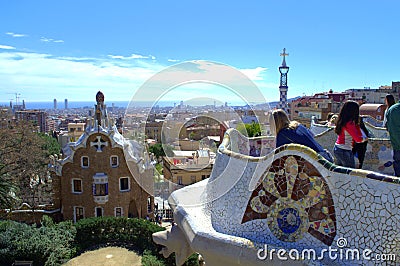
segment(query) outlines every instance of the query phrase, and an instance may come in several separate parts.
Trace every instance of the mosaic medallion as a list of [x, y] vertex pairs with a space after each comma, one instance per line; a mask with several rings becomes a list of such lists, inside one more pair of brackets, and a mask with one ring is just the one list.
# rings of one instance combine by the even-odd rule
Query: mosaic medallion
[[311, 164], [304, 159], [298, 156], [284, 156], [274, 161], [271, 167], [262, 176], [256, 188], [252, 194], [241, 223], [243, 223], [257, 219], [267, 219], [268, 227], [275, 236], [282, 241], [289, 242], [295, 242], [301, 239], [304, 235], [308, 233], [322, 242], [330, 246], [336, 234], [336, 219], [333, 200], [328, 185], [317, 169]]
[[282, 210], [280, 210], [276, 220], [278, 223], [279, 228], [285, 233], [291, 234], [292, 233], [296, 232], [299, 228], [301, 224], [301, 219], [298, 214], [298, 210], [291, 208], [287, 208]]

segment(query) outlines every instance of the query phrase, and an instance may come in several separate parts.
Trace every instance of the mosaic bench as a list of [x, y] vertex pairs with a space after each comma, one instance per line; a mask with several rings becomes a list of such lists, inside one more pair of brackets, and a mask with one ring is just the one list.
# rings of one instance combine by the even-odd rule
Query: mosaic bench
[[[373, 132], [375, 136], [382, 136], [369, 139], [365, 156], [363, 167], [364, 170], [369, 170], [393, 176], [394, 172], [392, 165], [393, 161], [393, 153], [391, 143], [389, 139], [383, 137], [388, 135], [388, 132], [383, 128], [375, 127], [367, 123], [366, 126]], [[250, 147], [254, 147], [260, 151], [260, 156], [269, 154], [275, 148], [275, 137], [269, 136], [264, 136], [253, 138], [247, 138], [240, 134], [239, 136], [235, 136], [235, 140], [232, 145], [232, 148], [238, 153], [245, 155], [252, 155]], [[315, 139], [326, 149], [330, 151], [333, 156], [333, 150], [334, 144], [337, 138], [337, 135], [334, 131], [334, 127], [330, 127], [313, 123], [315, 128], [321, 128], [320, 133], [315, 135]]]
[[378, 120], [375, 118], [369, 115], [362, 115], [364, 122], [367, 122], [372, 125], [376, 127], [383, 127], [383, 120]]
[[364, 123], [367, 129], [372, 133], [375, 138], [381, 138], [388, 139], [389, 137], [389, 133], [386, 129], [386, 128], [374, 126], [374, 125], [368, 122], [366, 122]]
[[[369, 171], [344, 168], [336, 166], [305, 146], [293, 144], [283, 146], [263, 157], [253, 157], [238, 153], [243, 143], [239, 145], [237, 141], [243, 138], [236, 130], [230, 129], [226, 133], [210, 178], [172, 193], [169, 199], [177, 225], [166, 231], [155, 233], [152, 240], [166, 247], [162, 250], [166, 256], [175, 251], [178, 266], [182, 264], [185, 258], [194, 252], [201, 253], [207, 265], [301, 265], [374, 265], [375, 261], [369, 259], [377, 254], [398, 254], [395, 261], [385, 262], [389, 265], [400, 264], [400, 232], [399, 227], [400, 209], [400, 178], [384, 175]], [[326, 250], [336, 250], [336, 258], [327, 255]], [[308, 252], [311, 256], [296, 256]], [[354, 254], [351, 258], [342, 254]], [[356, 250], [360, 257], [355, 259]], [[312, 254], [316, 254], [315, 261]], [[286, 252], [286, 256], [280, 256]]]
[[314, 135], [314, 136], [325, 132], [332, 128], [334, 128], [326, 125], [319, 124], [315, 122], [315, 118], [313, 117], [312, 117], [310, 126], [310, 130]]
[[[379, 121], [369, 116], [361, 116], [364, 118], [364, 122], [367, 129], [370, 130], [375, 138], [383, 138], [388, 139], [389, 137], [389, 133], [385, 128], [381, 127], [382, 125], [382, 121]], [[311, 119], [310, 130], [314, 135], [318, 135], [328, 131], [330, 131], [328, 130], [335, 127], [330, 127], [326, 125], [319, 124], [315, 122], [315, 119]]]

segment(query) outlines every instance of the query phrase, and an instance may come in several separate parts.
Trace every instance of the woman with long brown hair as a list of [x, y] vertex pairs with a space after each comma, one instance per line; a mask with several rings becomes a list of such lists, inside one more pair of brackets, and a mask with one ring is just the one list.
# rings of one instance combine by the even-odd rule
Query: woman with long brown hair
[[355, 162], [354, 155], [352, 151], [353, 146], [353, 142], [361, 143], [369, 139], [367, 138], [363, 138], [359, 124], [359, 106], [357, 102], [353, 101], [347, 101], [342, 107], [339, 114], [338, 119], [336, 123], [335, 131], [338, 136], [334, 148], [334, 153], [336, 160], [336, 164], [341, 166], [355, 168]]

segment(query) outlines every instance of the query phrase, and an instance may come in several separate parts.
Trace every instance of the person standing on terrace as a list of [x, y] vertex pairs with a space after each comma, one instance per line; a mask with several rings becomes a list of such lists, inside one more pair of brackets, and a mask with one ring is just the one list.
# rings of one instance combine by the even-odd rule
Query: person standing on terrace
[[382, 126], [383, 127], [387, 129], [387, 112], [390, 107], [395, 104], [395, 100], [393, 95], [389, 94], [388, 93], [385, 97], [385, 102], [386, 108], [384, 114], [384, 118]]
[[327, 124], [327, 126], [331, 127], [335, 127], [336, 125], [336, 123], [338, 116], [339, 115], [336, 114], [332, 115], [332, 116]]
[[[352, 151], [354, 155], [358, 158], [359, 163], [358, 168], [361, 169], [362, 169], [365, 156], [367, 148], [368, 141], [366, 141], [359, 143], [355, 142], [353, 143], [353, 147]], [[366, 127], [363, 120], [363, 117], [360, 117], [359, 122], [359, 124], [363, 138], [367, 138], [365, 137], [371, 138], [374, 136], [373, 135]]]
[[340, 166], [355, 168], [355, 160], [354, 155], [352, 151], [353, 147], [353, 142], [360, 143], [368, 140], [368, 138], [362, 136], [361, 130], [359, 124], [359, 106], [357, 102], [353, 101], [347, 101], [342, 107], [339, 114], [338, 119], [336, 123], [335, 132], [338, 136], [334, 148], [334, 153], [336, 160], [336, 164]]
[[276, 147], [279, 147], [283, 145], [292, 143], [296, 144], [300, 144], [309, 147], [329, 161], [333, 163], [333, 158], [331, 154], [320, 145], [314, 138], [312, 133], [303, 125], [296, 121], [290, 121], [285, 111], [281, 109], [276, 109], [278, 110], [274, 110], [270, 116], [270, 121], [271, 130], [272, 134], [276, 136]]
[[335, 113], [329, 112], [327, 116], [327, 119], [325, 123], [323, 124], [328, 125], [331, 119], [334, 114]]
[[390, 138], [393, 149], [393, 166], [395, 173], [396, 176], [400, 176], [400, 103], [396, 103], [389, 108], [386, 113], [387, 121], [386, 125], [390, 135]]

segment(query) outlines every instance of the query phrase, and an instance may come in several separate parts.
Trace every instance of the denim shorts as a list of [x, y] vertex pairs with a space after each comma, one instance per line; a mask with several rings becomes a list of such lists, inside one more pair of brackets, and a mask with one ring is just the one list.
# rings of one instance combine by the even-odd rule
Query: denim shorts
[[336, 161], [336, 163], [337, 165], [351, 168], [355, 168], [355, 162], [354, 155], [352, 152], [352, 150], [348, 150], [340, 148], [335, 145], [334, 148], [334, 154]]

